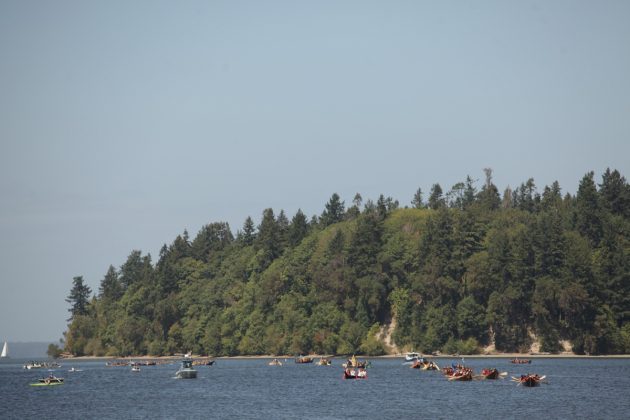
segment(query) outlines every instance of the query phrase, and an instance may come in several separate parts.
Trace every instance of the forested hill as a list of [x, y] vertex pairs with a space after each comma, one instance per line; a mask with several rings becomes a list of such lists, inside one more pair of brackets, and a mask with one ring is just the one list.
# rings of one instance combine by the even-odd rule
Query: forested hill
[[419, 189], [409, 207], [402, 208], [397, 201], [381, 196], [375, 203], [357, 196], [348, 206], [334, 193], [320, 215], [308, 219], [300, 210], [291, 218], [266, 208], [257, 227], [249, 216], [235, 237], [226, 223], [212, 223], [203, 227], [192, 240], [185, 232], [161, 250], [157, 262], [135, 250], [118, 269], [111, 265], [94, 296], [81, 277], [75, 277], [69, 297], [71, 320], [65, 335], [66, 350], [76, 355], [160, 355], [191, 351], [197, 354], [234, 355], [319, 353], [324, 354], [381, 354], [390, 350], [382, 339], [388, 329], [397, 348], [468, 354], [493, 344], [498, 351], [528, 351], [534, 340], [541, 344], [540, 351], [558, 352], [564, 339], [571, 342], [575, 353], [604, 354], [630, 352], [630, 186], [618, 171], [606, 170], [598, 184], [592, 171], [583, 177], [576, 195], [562, 195], [558, 182], [539, 191], [531, 178], [516, 189], [499, 192], [488, 169], [485, 181], [479, 188], [469, 177], [446, 192], [436, 183], [425, 201]]

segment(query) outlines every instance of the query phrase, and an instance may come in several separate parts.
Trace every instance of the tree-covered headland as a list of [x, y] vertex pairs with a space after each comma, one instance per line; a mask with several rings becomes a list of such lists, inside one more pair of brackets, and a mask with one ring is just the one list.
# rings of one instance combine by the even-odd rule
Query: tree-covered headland
[[543, 352], [558, 352], [568, 342], [576, 354], [630, 353], [630, 187], [619, 171], [607, 169], [598, 184], [592, 171], [582, 177], [576, 195], [563, 194], [557, 182], [539, 191], [532, 179], [501, 194], [493, 183], [491, 169], [480, 186], [469, 177], [445, 192], [435, 183], [426, 199], [419, 188], [409, 206], [402, 208], [396, 200], [381, 195], [375, 203], [357, 194], [348, 205], [335, 193], [325, 205], [321, 215], [309, 218], [300, 210], [291, 219], [282, 211], [264, 210], [258, 227], [249, 216], [235, 236], [226, 223], [208, 223], [191, 239], [186, 231], [161, 249], [157, 261], [135, 249], [118, 269], [110, 265], [95, 296], [80, 276], [75, 278], [69, 297], [71, 317], [65, 336], [65, 350], [76, 355], [164, 355], [187, 351], [198, 354], [223, 355], [297, 354], [301, 353], [342, 354], [359, 353], [376, 355], [391, 351], [390, 344], [402, 349], [468, 354], [492, 345], [498, 351], [528, 351], [535, 342]]

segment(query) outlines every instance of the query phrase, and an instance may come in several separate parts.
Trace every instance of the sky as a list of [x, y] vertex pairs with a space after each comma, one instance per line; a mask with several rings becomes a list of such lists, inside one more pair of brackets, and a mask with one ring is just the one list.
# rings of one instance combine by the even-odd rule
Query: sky
[[187, 229], [192, 239], [206, 223], [226, 221], [235, 234], [249, 215], [258, 223], [264, 209], [284, 210], [290, 219], [299, 208], [309, 216], [321, 213], [333, 192], [350, 204], [356, 193], [375, 201], [381, 193], [408, 206], [419, 187], [427, 194], [436, 182], [446, 191], [469, 175], [482, 186], [485, 168], [493, 168], [493, 180], [501, 192], [533, 178], [539, 191], [557, 180], [565, 193], [575, 194], [581, 177], [594, 170], [597, 183], [608, 166], [630, 177], [630, 2], [626, 1], [249, 1], [137, 1], [1, 0], [0, 5], [0, 341], [58, 341], [66, 327], [72, 278], [81, 275], [95, 292], [110, 265], [120, 267], [133, 249], [151, 254], [155, 263], [160, 248]]

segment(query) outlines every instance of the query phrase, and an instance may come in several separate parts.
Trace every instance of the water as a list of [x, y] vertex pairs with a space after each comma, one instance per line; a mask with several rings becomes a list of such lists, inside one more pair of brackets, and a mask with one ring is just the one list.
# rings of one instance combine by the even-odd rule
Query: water
[[[178, 364], [143, 367], [140, 373], [132, 373], [129, 367], [106, 367], [103, 361], [79, 362], [65, 361], [55, 374], [65, 377], [65, 385], [50, 387], [30, 387], [31, 383], [48, 373], [44, 370], [22, 370], [23, 360], [9, 360], [0, 362], [0, 419], [40, 417], [72, 419], [99, 418], [129, 418], [304, 419], [327, 419], [350, 418], [373, 419], [462, 418], [470, 419], [505, 418], [585, 418], [630, 419], [630, 359], [534, 359], [531, 365], [511, 365], [507, 359], [467, 359], [466, 363], [477, 371], [486, 366], [509, 372], [508, 379], [492, 381], [449, 382], [439, 372], [419, 371], [402, 364], [402, 359], [373, 359], [368, 380], [342, 380], [341, 359], [334, 359], [333, 366], [295, 365], [291, 359], [281, 367], [266, 366], [269, 360], [220, 360], [212, 367], [198, 366], [198, 379], [188, 380], [173, 379]], [[535, 388], [525, 388], [510, 381], [509, 377], [530, 372], [546, 375], [548, 383]], [[438, 359], [440, 365], [451, 364], [451, 359]], [[72, 366], [84, 372], [67, 372]]]

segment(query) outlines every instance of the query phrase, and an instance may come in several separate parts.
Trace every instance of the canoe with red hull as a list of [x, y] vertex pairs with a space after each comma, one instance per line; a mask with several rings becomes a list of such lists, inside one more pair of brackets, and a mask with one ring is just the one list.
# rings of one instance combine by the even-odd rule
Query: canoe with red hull
[[367, 370], [363, 369], [356, 370], [354, 369], [346, 368], [343, 375], [344, 379], [367, 379]]
[[485, 379], [498, 379], [500, 374], [496, 368], [492, 368], [494, 369], [483, 369], [481, 373], [481, 374], [484, 378]]
[[446, 378], [450, 381], [471, 381], [473, 378], [473, 370], [470, 368], [464, 368], [460, 369], [456, 369], [451, 375], [446, 375]]
[[533, 387], [538, 386], [543, 378], [536, 374], [531, 374], [527, 375], [521, 375], [520, 379], [519, 381], [521, 385], [528, 387]]

